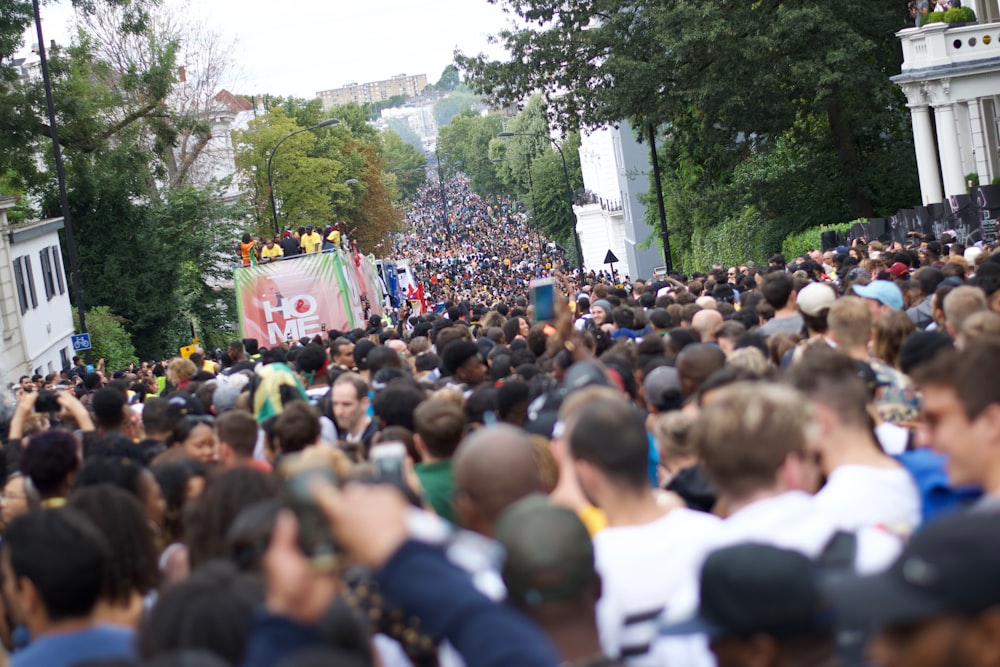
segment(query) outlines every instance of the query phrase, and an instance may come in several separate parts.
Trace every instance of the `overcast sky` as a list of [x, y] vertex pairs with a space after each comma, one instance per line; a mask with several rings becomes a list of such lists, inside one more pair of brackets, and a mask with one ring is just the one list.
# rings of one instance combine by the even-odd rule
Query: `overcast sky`
[[[362, 82], [386, 79], [397, 74], [426, 74], [430, 83], [435, 83], [457, 47], [470, 54], [483, 51], [498, 57], [502, 50], [487, 43], [487, 37], [507, 26], [509, 18], [485, 0], [286, 0], [279, 2], [272, 0], [163, 0], [165, 5], [200, 17], [226, 41], [236, 39], [234, 80], [226, 84], [236, 92], [313, 97], [320, 90], [338, 87], [350, 81]], [[68, 38], [72, 11], [68, 0], [41, 5], [46, 42], [52, 39], [63, 42]], [[25, 40], [27, 48], [36, 41], [33, 26]]]

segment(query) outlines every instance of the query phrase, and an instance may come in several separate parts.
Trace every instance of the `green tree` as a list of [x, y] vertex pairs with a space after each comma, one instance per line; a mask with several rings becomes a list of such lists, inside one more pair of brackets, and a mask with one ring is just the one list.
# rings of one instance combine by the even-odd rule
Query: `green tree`
[[229, 182], [220, 182], [204, 189], [188, 186], [171, 190], [150, 212], [151, 223], [164, 231], [163, 239], [177, 268], [177, 281], [174, 295], [177, 305], [177, 317], [173, 318], [167, 331], [172, 342], [186, 342], [190, 334], [188, 325], [192, 322], [204, 347], [224, 347], [232, 337], [236, 309], [234, 289], [225, 286], [231, 277], [231, 259], [234, 253], [230, 234], [225, 231], [237, 228], [246, 218], [246, 207], [224, 203], [223, 196]]
[[365, 254], [372, 253], [380, 257], [388, 255], [390, 250], [388, 240], [391, 235], [402, 230], [402, 216], [392, 203], [394, 196], [392, 189], [394, 178], [386, 178], [384, 161], [376, 146], [364, 141], [353, 141], [347, 149], [356, 158], [360, 158], [363, 165], [358, 172], [357, 205], [348, 216], [348, 237], [356, 241], [360, 251]]
[[[124, 325], [124, 319], [116, 315], [106, 306], [98, 306], [87, 310], [86, 318], [92, 344], [91, 354], [93, 359], [105, 359], [108, 369], [122, 369], [129, 363], [139, 363], [136, 351], [129, 334]], [[79, 331], [78, 314], [74, 311], [74, 327]]]
[[[567, 172], [564, 172], [562, 159], [557, 151], [551, 147], [543, 153], [531, 163], [531, 179], [533, 187], [532, 217], [534, 222], [548, 237], [564, 246], [575, 256], [575, 245], [573, 236], [576, 220], [569, 199], [570, 195], [582, 189], [583, 185], [579, 156], [580, 136], [578, 132], [572, 132], [560, 146], [566, 159]], [[569, 174], [570, 194], [566, 188], [566, 173]]]
[[[117, 315], [142, 357], [152, 358], [174, 353], [187, 338], [186, 322], [197, 314], [183, 302], [204, 294], [214, 266], [222, 262], [218, 241], [230, 232], [233, 218], [239, 215], [221, 203], [215, 189], [199, 194], [213, 199], [197, 216], [177, 204], [174, 194], [187, 188], [189, 170], [204, 146], [204, 121], [196, 107], [177, 105], [174, 96], [180, 83], [189, 96], [194, 94], [194, 81], [180, 82], [176, 62], [185, 33], [169, 30], [152, 2], [133, 0], [129, 2], [93, 2], [83, 7], [81, 28], [71, 44], [48, 52], [65, 163], [71, 222], [76, 240], [86, 309], [106, 308]], [[11, 84], [0, 88], [0, 116], [15, 108], [20, 118], [11, 126], [19, 146], [0, 141], [0, 163], [9, 165], [30, 198], [38, 202], [37, 214], [45, 217], [61, 215], [40, 81], [11, 79]], [[232, 319], [232, 301], [212, 288], [217, 326]], [[8, 59], [0, 58], [5, 79]]]
[[438, 81], [434, 86], [435, 89], [441, 91], [453, 91], [460, 83], [460, 77], [458, 69], [454, 64], [449, 64], [444, 69]]
[[559, 0], [498, 0], [523, 22], [497, 36], [511, 56], [505, 60], [455, 55], [471, 86], [498, 106], [516, 105], [540, 90], [549, 102], [548, 114], [563, 128], [596, 127], [626, 119], [636, 128], [657, 127], [664, 192], [676, 202], [666, 204], [676, 260], [691, 259], [696, 246], [713, 237], [709, 230], [716, 226], [746, 227], [739, 221], [758, 220], [769, 231], [755, 235], [757, 254], [777, 250], [783, 237], [810, 224], [837, 222], [849, 217], [889, 214], [918, 200], [908, 115], [900, 93], [887, 78], [899, 68], [895, 31], [905, 23], [904, 7], [888, 0], [830, 5], [811, 3], [748, 3], [737, 0], [596, 0], [586, 3], [566, 3]]
[[384, 135], [382, 154], [385, 162], [386, 177], [394, 179], [399, 198], [404, 201], [412, 200], [418, 189], [426, 182], [426, 169], [427, 159], [423, 152], [419, 151], [392, 130], [388, 130]]
[[388, 130], [398, 135], [403, 141], [411, 146], [417, 151], [423, 153], [423, 143], [418, 135], [406, 120], [399, 118], [394, 118], [387, 121]]
[[441, 128], [439, 132], [437, 148], [440, 159], [446, 165], [453, 165], [461, 161], [460, 170], [469, 176], [474, 190], [481, 195], [486, 196], [500, 194], [505, 190], [497, 175], [496, 166], [491, 162], [490, 144], [502, 130], [502, 118], [498, 113], [481, 116], [470, 112], [460, 115], [454, 119], [450, 125]]
[[481, 102], [481, 98], [473, 93], [460, 91], [454, 91], [436, 102], [433, 108], [433, 114], [438, 126], [442, 128], [446, 126], [456, 117], [477, 107]]
[[[280, 227], [296, 228], [301, 226], [331, 224], [336, 220], [330, 202], [331, 193], [347, 194], [344, 182], [353, 176], [348, 165], [330, 149], [337, 144], [342, 145], [350, 135], [350, 130], [336, 126], [290, 135], [304, 129], [279, 108], [273, 108], [269, 114], [252, 119], [247, 129], [232, 133], [237, 169], [244, 184], [247, 200], [258, 222], [258, 232], [263, 235], [273, 234], [267, 162], [271, 155], [271, 174]], [[335, 140], [329, 136], [335, 133], [343, 135]]]
[[362, 107], [368, 119], [372, 121], [376, 121], [380, 118], [382, 110], [392, 108], [401, 107], [405, 104], [407, 97], [403, 95], [397, 95], [382, 101], [369, 104], [366, 104]]
[[530, 184], [529, 172], [535, 160], [551, 150], [550, 133], [546, 112], [546, 105], [541, 95], [533, 95], [522, 110], [506, 123], [506, 130], [515, 136], [501, 138], [494, 135], [489, 147], [489, 153], [496, 162], [496, 171], [501, 181], [508, 187], [523, 196], [528, 193]]

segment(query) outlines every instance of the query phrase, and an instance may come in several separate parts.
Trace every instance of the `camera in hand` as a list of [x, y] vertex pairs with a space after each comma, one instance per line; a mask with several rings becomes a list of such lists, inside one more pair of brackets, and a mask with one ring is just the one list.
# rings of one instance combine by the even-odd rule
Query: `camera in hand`
[[61, 409], [57, 399], [57, 395], [55, 392], [42, 390], [38, 392], [38, 395], [34, 407], [35, 411], [41, 413], [50, 413], [57, 412]]
[[328, 520], [316, 504], [313, 495], [313, 486], [317, 480], [336, 485], [337, 479], [332, 466], [319, 464], [315, 461], [292, 460], [285, 463], [284, 468], [286, 479], [284, 490], [284, 502], [295, 515], [298, 522], [298, 541], [300, 549], [312, 562], [314, 567], [319, 570], [332, 570], [339, 564], [339, 557], [331, 527]]

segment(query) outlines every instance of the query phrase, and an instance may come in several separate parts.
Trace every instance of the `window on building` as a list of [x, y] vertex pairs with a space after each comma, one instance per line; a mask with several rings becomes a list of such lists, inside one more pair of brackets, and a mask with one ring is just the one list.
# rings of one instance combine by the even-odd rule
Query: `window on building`
[[44, 248], [39, 253], [43, 283], [47, 300], [51, 300], [55, 293], [54, 278], [52, 273], [51, 258], [48, 248]]
[[60, 348], [61, 369], [68, 369], [71, 367], [69, 355], [69, 351], [67, 347]]
[[23, 257], [18, 257], [13, 261], [15, 285], [17, 292], [20, 311], [22, 315], [28, 310], [28, 301], [26, 287], [24, 282], [22, 266], [23, 262]]
[[28, 289], [28, 294], [30, 297], [30, 309], [37, 308], [38, 304], [34, 280], [32, 263], [30, 254], [23, 257], [23, 266], [25, 270], [25, 276], [24, 280]]
[[55, 279], [54, 287], [57, 286], [59, 295], [66, 293], [66, 284], [60, 250], [58, 245], [49, 246], [51, 257], [50, 263], [53, 268], [53, 272]]

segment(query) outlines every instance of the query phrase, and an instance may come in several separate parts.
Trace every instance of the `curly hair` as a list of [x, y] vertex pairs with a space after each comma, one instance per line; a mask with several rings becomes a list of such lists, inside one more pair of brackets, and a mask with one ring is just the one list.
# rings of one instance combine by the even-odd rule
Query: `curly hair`
[[183, 534], [183, 523], [182, 518], [187, 496], [188, 482], [193, 477], [208, 478], [208, 468], [204, 463], [191, 459], [185, 460], [159, 464], [152, 467], [151, 470], [160, 488], [167, 507], [164, 513], [164, 531], [168, 542], [180, 540]]
[[164, 590], [152, 612], [147, 616], [139, 634], [139, 652], [144, 659], [149, 660], [174, 651], [196, 649], [206, 650], [226, 660], [227, 664], [240, 664], [250, 635], [255, 609], [263, 600], [263, 591], [259, 578], [239, 573], [230, 562], [215, 561], [195, 572], [186, 580]]
[[232, 523], [242, 510], [254, 503], [277, 496], [278, 487], [274, 479], [261, 471], [247, 467], [240, 467], [216, 475], [209, 480], [203, 493], [194, 504], [184, 521], [184, 530], [189, 548], [189, 556], [192, 569], [214, 558], [225, 558], [229, 552], [226, 542], [226, 537]]
[[82, 467], [74, 480], [74, 491], [105, 484], [112, 485], [131, 494], [142, 503], [143, 499], [142, 477], [145, 469], [139, 461], [126, 457], [98, 456], [91, 456], [86, 458]]
[[106, 561], [101, 593], [101, 598], [113, 603], [127, 604], [134, 593], [144, 595], [156, 588], [159, 582], [157, 556], [152, 530], [147, 522], [145, 512], [137, 499], [126, 491], [108, 483], [104, 483], [75, 490], [68, 499], [68, 505], [76, 509], [86, 516], [108, 541], [113, 557]]
[[80, 446], [75, 436], [69, 432], [54, 429], [49, 430], [32, 436], [21, 454], [18, 467], [20, 471], [28, 477], [43, 499], [51, 497], [59, 492], [70, 476], [79, 469], [80, 463], [79, 452]]

